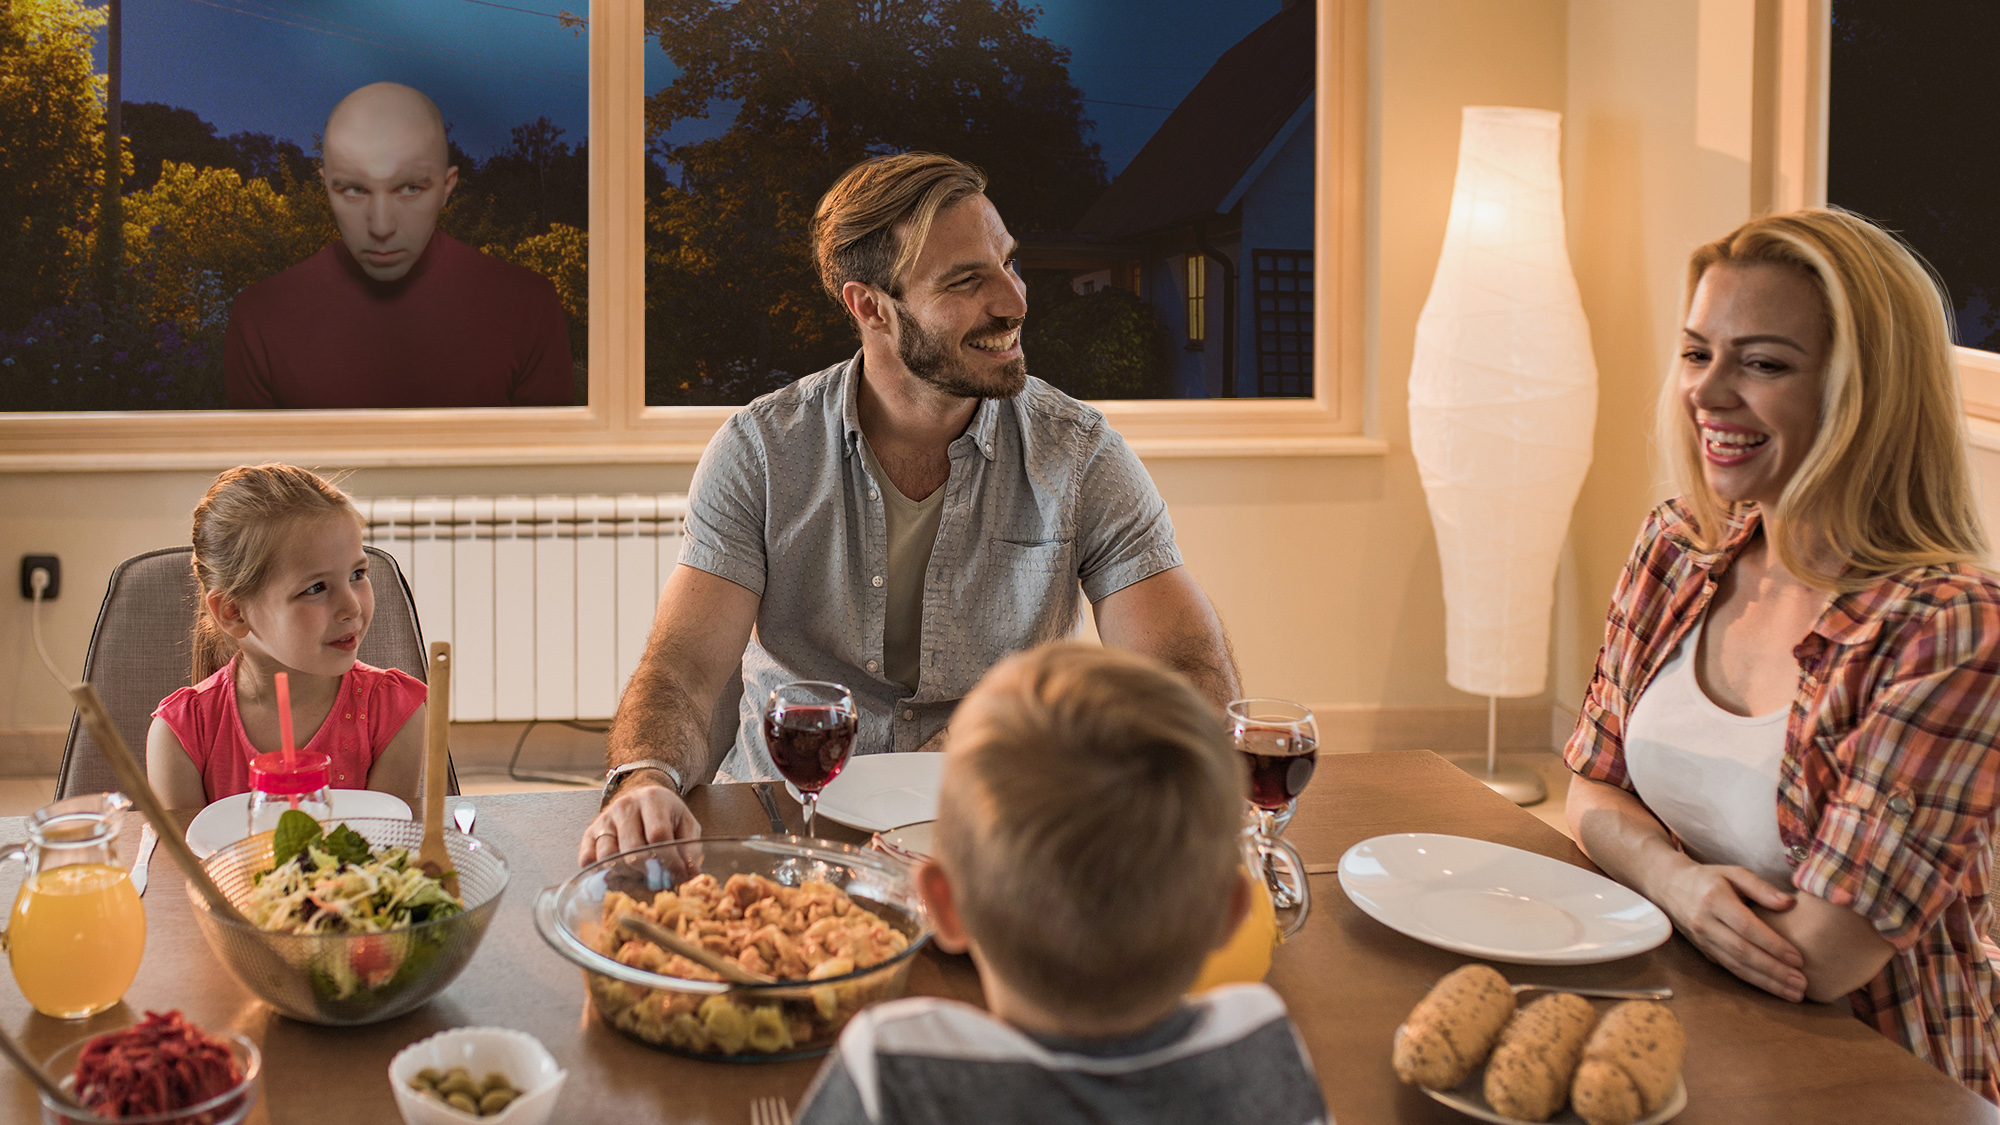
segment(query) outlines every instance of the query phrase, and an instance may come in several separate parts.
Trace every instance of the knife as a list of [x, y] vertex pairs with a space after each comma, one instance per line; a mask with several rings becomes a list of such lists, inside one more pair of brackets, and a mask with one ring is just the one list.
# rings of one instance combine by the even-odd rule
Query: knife
[[129, 875], [135, 893], [142, 895], [147, 887], [149, 859], [158, 841], [157, 833], [149, 823], [143, 826], [142, 834]]
[[788, 835], [792, 832], [786, 825], [783, 820], [773, 794], [773, 786], [770, 781], [757, 782], [753, 787], [757, 797], [765, 812], [774, 832]]

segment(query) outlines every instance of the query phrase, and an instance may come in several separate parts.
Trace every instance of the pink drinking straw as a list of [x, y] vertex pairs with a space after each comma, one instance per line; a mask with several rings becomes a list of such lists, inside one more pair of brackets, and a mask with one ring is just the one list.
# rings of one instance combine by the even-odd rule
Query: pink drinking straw
[[283, 672], [277, 672], [275, 678], [282, 751], [287, 771], [294, 769], [294, 735], [289, 694], [288, 675]]

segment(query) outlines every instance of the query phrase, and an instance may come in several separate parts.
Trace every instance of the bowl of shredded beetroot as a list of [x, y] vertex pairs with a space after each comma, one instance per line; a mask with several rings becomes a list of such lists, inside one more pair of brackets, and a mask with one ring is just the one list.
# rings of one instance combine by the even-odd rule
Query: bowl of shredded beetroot
[[46, 1125], [233, 1125], [245, 1120], [254, 1104], [262, 1061], [255, 1045], [236, 1033], [211, 1035], [187, 1022], [178, 1011], [147, 1012], [141, 1023], [74, 1043], [46, 1061], [45, 1067], [91, 1111], [84, 1116], [42, 1098], [42, 1118]]

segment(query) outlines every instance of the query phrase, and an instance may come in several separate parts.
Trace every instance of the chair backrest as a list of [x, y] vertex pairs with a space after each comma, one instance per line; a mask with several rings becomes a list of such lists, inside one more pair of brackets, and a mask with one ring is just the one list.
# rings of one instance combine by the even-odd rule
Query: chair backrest
[[[124, 561], [113, 571], [85, 658], [84, 679], [96, 687], [128, 747], [143, 759], [152, 712], [167, 695], [190, 684], [190, 635], [199, 594], [191, 566], [192, 547], [184, 546], [147, 552]], [[375, 599], [374, 618], [357, 655], [373, 666], [398, 668], [421, 680], [426, 678], [427, 656], [409, 587], [393, 557], [372, 546], [366, 547]], [[117, 780], [96, 742], [73, 715], [56, 788], [56, 799], [119, 788]], [[448, 776], [448, 792], [458, 793], [454, 769]]]

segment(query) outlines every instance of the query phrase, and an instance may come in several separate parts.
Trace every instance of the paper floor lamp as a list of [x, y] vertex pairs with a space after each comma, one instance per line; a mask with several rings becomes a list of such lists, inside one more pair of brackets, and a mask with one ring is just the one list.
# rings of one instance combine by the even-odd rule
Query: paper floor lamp
[[1566, 250], [1560, 170], [1560, 113], [1532, 109], [1465, 106], [1455, 188], [1437, 273], [1418, 322], [1409, 391], [1410, 432], [1440, 551], [1447, 621], [1447, 678], [1452, 687], [1488, 698], [1487, 784], [1521, 804], [1547, 796], [1540, 778], [1529, 770], [1497, 768], [1497, 698], [1539, 695], [1546, 687], [1554, 576], [1567, 525], [1591, 456], [1596, 376], [1587, 325]]

